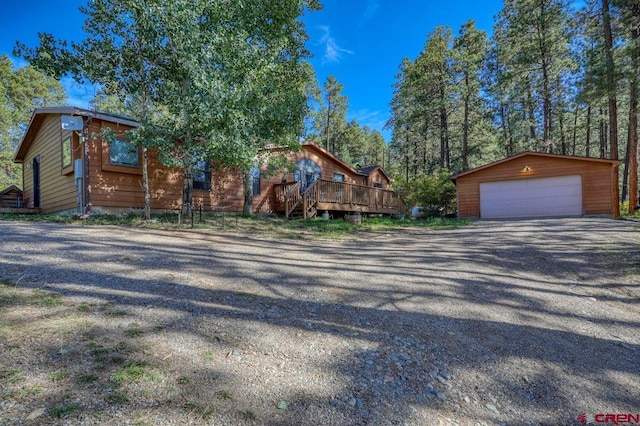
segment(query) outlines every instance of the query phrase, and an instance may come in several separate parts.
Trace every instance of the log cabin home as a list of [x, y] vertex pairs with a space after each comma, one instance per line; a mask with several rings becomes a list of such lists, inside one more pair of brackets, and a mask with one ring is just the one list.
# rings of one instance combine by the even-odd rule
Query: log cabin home
[[[125, 132], [139, 124], [129, 117], [65, 106], [41, 108], [35, 110], [14, 158], [15, 163], [22, 163], [23, 199], [28, 207], [43, 213], [118, 214], [139, 211], [145, 207], [142, 186], [142, 150], [127, 140]], [[337, 213], [404, 214], [405, 205], [399, 195], [389, 189], [390, 178], [380, 166], [371, 166], [355, 169], [320, 147], [311, 143], [302, 143], [299, 151], [284, 154], [293, 165], [293, 172], [270, 176], [266, 175], [266, 165], [253, 168], [253, 211], [303, 217], [313, 217], [325, 211]], [[212, 167], [210, 162], [199, 162], [194, 171], [194, 208], [209, 211], [241, 212], [243, 207], [243, 174], [238, 170]], [[181, 170], [167, 167], [159, 162], [157, 151], [148, 150], [148, 162], [152, 212], [180, 209], [182, 200], [183, 174]], [[113, 131], [115, 139], [109, 142], [101, 138], [102, 130], [107, 128]]]

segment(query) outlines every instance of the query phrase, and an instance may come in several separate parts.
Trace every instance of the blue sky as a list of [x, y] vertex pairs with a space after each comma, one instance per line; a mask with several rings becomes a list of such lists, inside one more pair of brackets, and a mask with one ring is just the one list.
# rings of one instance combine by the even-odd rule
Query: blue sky
[[[392, 87], [402, 59], [406, 57], [413, 59], [419, 54], [424, 45], [427, 36], [437, 25], [448, 25], [456, 35], [461, 25], [472, 18], [478, 27], [490, 33], [494, 17], [502, 7], [502, 0], [459, 0], [452, 2], [429, 0], [322, 0], [323, 10], [305, 15], [304, 19], [309, 39], [307, 46], [314, 56], [311, 60], [321, 85], [329, 75], [334, 75], [345, 87], [344, 93], [349, 99], [350, 108], [347, 119], [356, 119], [359, 123], [382, 131], [388, 142], [390, 134], [382, 129], [389, 116], [389, 104], [393, 91]], [[60, 38], [79, 41], [83, 38], [82, 25], [85, 16], [77, 10], [80, 5], [85, 4], [86, 0], [33, 0], [29, 2], [17, 2], [2, 1], [0, 8], [0, 53], [10, 54], [17, 39], [33, 47], [37, 42], [37, 32], [49, 32]], [[69, 79], [63, 82], [68, 88], [69, 104], [84, 107], [93, 96], [95, 89], [91, 87], [80, 87]]]

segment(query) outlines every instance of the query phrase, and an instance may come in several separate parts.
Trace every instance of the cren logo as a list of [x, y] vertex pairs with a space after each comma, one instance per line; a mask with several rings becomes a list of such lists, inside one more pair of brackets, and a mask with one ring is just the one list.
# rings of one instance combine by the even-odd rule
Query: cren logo
[[581, 424], [612, 424], [616, 425], [629, 424], [640, 424], [640, 413], [619, 413], [615, 414], [609, 413], [599, 413], [592, 416], [582, 412], [576, 419]]

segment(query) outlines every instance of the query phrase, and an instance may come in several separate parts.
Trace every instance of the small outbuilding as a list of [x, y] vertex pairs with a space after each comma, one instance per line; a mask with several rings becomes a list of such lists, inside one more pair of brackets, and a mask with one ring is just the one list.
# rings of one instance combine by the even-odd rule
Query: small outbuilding
[[459, 217], [495, 219], [506, 218], [580, 216], [587, 215], [613, 215], [613, 185], [616, 179], [615, 168], [621, 163], [616, 160], [570, 156], [531, 152], [525, 152], [455, 175], [451, 179], [457, 187], [457, 208]]
[[22, 207], [22, 198], [23, 192], [19, 188], [14, 185], [12, 185], [0, 191], [0, 208], [17, 208]]

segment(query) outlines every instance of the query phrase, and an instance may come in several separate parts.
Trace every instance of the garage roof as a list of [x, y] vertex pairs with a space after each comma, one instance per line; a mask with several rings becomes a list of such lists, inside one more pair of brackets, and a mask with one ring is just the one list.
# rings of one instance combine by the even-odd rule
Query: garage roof
[[498, 165], [524, 157], [529, 156], [565, 159], [596, 163], [609, 163], [612, 167], [620, 164], [622, 162], [618, 160], [573, 156], [554, 154], [527, 151], [488, 164], [480, 167], [456, 174], [450, 178], [453, 182], [455, 184], [458, 178], [472, 174]]

